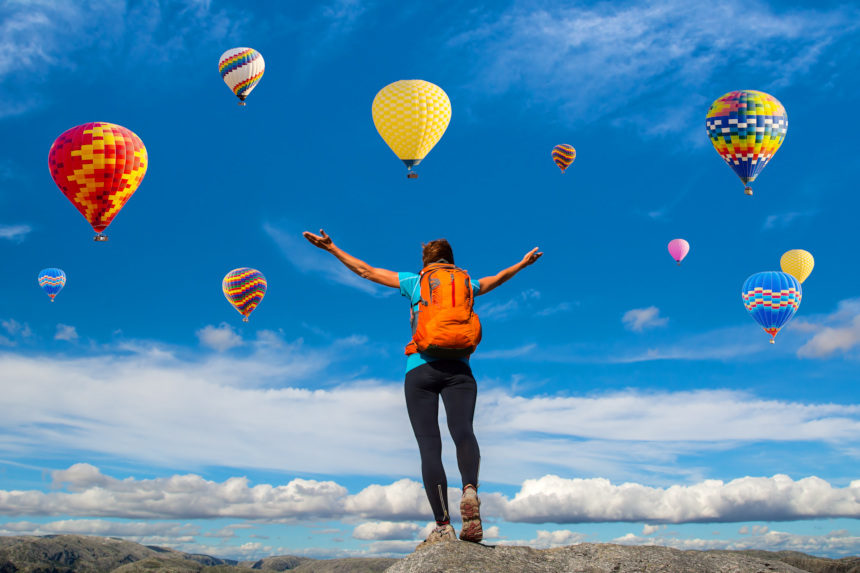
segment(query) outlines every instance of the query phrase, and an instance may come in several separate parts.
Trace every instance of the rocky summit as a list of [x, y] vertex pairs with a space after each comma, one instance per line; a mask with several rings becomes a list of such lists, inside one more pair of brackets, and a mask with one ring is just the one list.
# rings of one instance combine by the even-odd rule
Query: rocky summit
[[816, 563], [814, 569], [802, 569], [778, 559], [779, 554], [767, 552], [713, 551], [685, 551], [659, 546], [634, 546], [607, 544], [582, 544], [542, 550], [519, 546], [495, 546], [458, 542], [435, 544], [410, 555], [391, 566], [385, 573], [773, 573], [860, 573], [860, 559], [835, 560], [815, 558], [801, 554], [793, 554]]

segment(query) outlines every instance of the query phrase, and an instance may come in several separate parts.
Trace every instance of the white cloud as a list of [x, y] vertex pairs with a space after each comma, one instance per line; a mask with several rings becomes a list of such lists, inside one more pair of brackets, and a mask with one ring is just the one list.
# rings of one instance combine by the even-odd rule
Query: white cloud
[[217, 327], [209, 325], [197, 331], [196, 334], [202, 345], [213, 349], [219, 352], [223, 352], [232, 348], [243, 345], [242, 337], [226, 322], [223, 322]]
[[642, 535], [648, 536], [653, 534], [660, 530], [665, 528], [665, 526], [655, 525], [644, 524], [643, 527]]
[[394, 289], [382, 286], [362, 278], [349, 270], [341, 263], [331, 255], [312, 245], [298, 232], [286, 232], [268, 223], [263, 226], [265, 231], [278, 246], [283, 254], [290, 263], [303, 273], [318, 273], [327, 279], [359, 290], [375, 296], [386, 296], [396, 293]]
[[586, 535], [568, 530], [538, 530], [536, 538], [526, 541], [500, 541], [499, 545], [525, 545], [537, 549], [546, 549], [571, 545], [581, 543], [586, 540]]
[[[776, 10], [765, 2], [724, 1], [717, 12], [707, 0], [674, 0], [657, 3], [640, 1], [614, 5], [609, 10], [603, 5], [568, 10], [562, 6], [539, 9], [528, 3], [515, 3], [496, 17], [482, 15], [466, 24], [467, 30], [448, 41], [454, 53], [474, 63], [472, 88], [483, 93], [527, 92], [522, 98], [533, 114], [535, 107], [545, 107], [575, 122], [593, 122], [623, 109], [625, 121], [630, 121], [645, 134], [654, 136], [687, 130], [702, 146], [708, 139], [703, 137], [702, 115], [711, 101], [723, 93], [712, 94], [709, 82], [722, 71], [731, 70], [736, 75], [753, 74], [763, 88], [788, 85], [804, 75], [827, 54], [826, 49], [856, 32], [857, 10], [848, 6], [829, 10]], [[647, 102], [647, 114], [635, 115], [636, 104]]]
[[199, 534], [199, 526], [169, 522], [146, 521], [128, 522], [99, 519], [67, 519], [58, 521], [39, 523], [25, 521], [0, 523], [0, 535], [59, 535], [66, 534], [93, 535], [105, 537], [120, 537], [144, 544], [163, 543], [167, 542], [172, 544], [192, 541], [194, 536]]
[[384, 521], [377, 521], [363, 523], [355, 527], [352, 536], [357, 539], [368, 540], [410, 540], [415, 539], [416, 535], [421, 529], [418, 525], [411, 523]]
[[682, 550], [740, 550], [795, 551], [813, 555], [829, 555], [854, 556], [860, 549], [860, 537], [843, 530], [837, 530], [821, 535], [807, 535], [773, 531], [769, 531], [737, 539], [710, 539], [669, 537], [643, 537], [630, 533], [611, 541], [615, 543], [631, 545], [654, 545], [671, 547]]
[[814, 332], [814, 336], [796, 351], [799, 358], [826, 358], [838, 352], [845, 354], [860, 345], [860, 299], [849, 299], [840, 302], [835, 312], [823, 317], [812, 318], [799, 322], [802, 330]]
[[745, 477], [726, 483], [720, 480], [709, 480], [689, 486], [676, 485], [666, 488], [655, 488], [633, 483], [615, 485], [604, 479], [568, 479], [549, 475], [538, 479], [526, 480], [514, 498], [504, 506], [503, 515], [507, 520], [540, 523], [552, 522], [561, 523], [600, 521], [644, 521], [649, 523], [716, 522], [729, 522], [808, 519], [823, 516], [860, 518], [860, 479], [843, 488], [837, 488], [815, 476], [795, 481], [785, 475], [776, 475], [771, 478]]
[[[401, 479], [389, 485], [370, 485], [346, 501], [346, 509], [349, 513], [371, 518], [391, 520], [414, 520], [426, 518], [430, 509], [422, 484], [408, 479]], [[449, 498], [457, 493], [449, 487]], [[456, 509], [452, 505], [451, 510]]]
[[[372, 484], [351, 496], [345, 487], [333, 481], [293, 479], [284, 485], [252, 484], [244, 477], [231, 477], [219, 483], [191, 474], [149, 479], [119, 479], [108, 476], [89, 464], [76, 464], [67, 469], [53, 472], [50, 492], [34, 490], [0, 490], [0, 514], [10, 516], [60, 515], [75, 517], [158, 519], [237, 518], [278, 521], [373, 518], [380, 520], [357, 525], [352, 537], [369, 540], [403, 540], [426, 534], [426, 530], [410, 522], [423, 521], [432, 513], [420, 483], [405, 479], [385, 486]], [[707, 480], [694, 484], [657, 488], [635, 483], [614, 484], [603, 478], [569, 479], [550, 475], [525, 481], [512, 499], [493, 491], [481, 491], [483, 517], [502, 518], [510, 522], [547, 523], [640, 521], [654, 523], [774, 521], [843, 517], [860, 518], [860, 479], [841, 489], [815, 476], [796, 480], [784, 475], [740, 478], [732, 481]], [[122, 536], [163, 534], [164, 525], [119, 524], [98, 520], [64, 521], [32, 526], [39, 530], [116, 533]], [[578, 542], [578, 534], [564, 530], [540, 534], [528, 544], [547, 547]], [[753, 535], [768, 534], [767, 528], [752, 528]], [[30, 525], [7, 526], [26, 531]], [[454, 500], [457, 491], [448, 491]]]
[[486, 527], [484, 530], [484, 540], [497, 539], [501, 539], [499, 526], [495, 525], [494, 526]]
[[9, 240], [21, 243], [32, 230], [29, 225], [4, 225], [0, 224], [0, 238]]
[[663, 326], [668, 323], [668, 318], [659, 316], [659, 310], [655, 305], [650, 307], [630, 310], [624, 313], [622, 317], [622, 321], [626, 329], [636, 332], [641, 332], [647, 329]]
[[75, 327], [73, 326], [62, 324], [57, 324], [57, 329], [54, 338], [56, 340], [73, 341], [78, 339], [79, 337]]

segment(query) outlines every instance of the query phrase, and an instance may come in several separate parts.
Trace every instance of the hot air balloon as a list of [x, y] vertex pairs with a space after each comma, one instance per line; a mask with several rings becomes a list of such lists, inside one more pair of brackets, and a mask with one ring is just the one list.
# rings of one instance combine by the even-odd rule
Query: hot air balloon
[[727, 93], [712, 103], [706, 116], [706, 129], [711, 142], [716, 150], [735, 172], [745, 185], [745, 193], [749, 196], [753, 193], [749, 183], [753, 182], [780, 147], [786, 137], [788, 121], [785, 109], [776, 98], [763, 92], [750, 90], [741, 90]]
[[799, 306], [802, 296], [802, 290], [799, 282], [792, 275], [782, 272], [769, 271], [757, 273], [751, 276], [745, 281], [742, 291], [742, 299], [747, 310], [756, 322], [771, 336], [770, 343], [774, 343], [774, 338], [781, 328], [793, 317]]
[[440, 87], [422, 80], [401, 80], [386, 86], [377, 93], [372, 104], [372, 117], [379, 134], [396, 155], [404, 162], [408, 169], [407, 177], [413, 179], [419, 176], [411, 170], [420, 163], [441, 138], [449, 123], [451, 115], [451, 106], [448, 96]]
[[219, 60], [219, 70], [225, 82], [239, 99], [239, 106], [245, 106], [244, 101], [260, 80], [264, 73], [265, 63], [261, 54], [252, 48], [241, 47], [228, 50], [222, 54]]
[[680, 239], [674, 239], [668, 243], [668, 250], [670, 254], [679, 266], [688, 253], [690, 249], [689, 243], [686, 240], [678, 238]]
[[107, 236], [103, 232], [137, 189], [147, 171], [148, 161], [146, 149], [138, 136], [122, 126], [103, 122], [95, 122], [77, 126], [66, 131], [55, 140], [49, 152], [49, 167], [54, 181], [64, 194], [87, 220], [96, 232], [95, 241], [107, 241]]
[[41, 271], [38, 276], [38, 284], [48, 295], [53, 303], [54, 302], [54, 298], [63, 288], [66, 282], [66, 275], [63, 270], [56, 268], [46, 268]]
[[562, 173], [573, 163], [576, 153], [575, 149], [570, 144], [561, 144], [555, 146], [552, 151], [552, 157], [557, 166], [560, 168]]
[[794, 249], [788, 251], [781, 256], [780, 263], [782, 271], [791, 275], [797, 279], [802, 284], [812, 271], [814, 264], [813, 256], [809, 252], [799, 249]]
[[243, 322], [248, 322], [248, 317], [255, 309], [264, 297], [267, 287], [266, 279], [261, 272], [255, 269], [243, 267], [232, 270], [225, 276], [222, 282], [222, 290], [227, 299], [243, 317]]

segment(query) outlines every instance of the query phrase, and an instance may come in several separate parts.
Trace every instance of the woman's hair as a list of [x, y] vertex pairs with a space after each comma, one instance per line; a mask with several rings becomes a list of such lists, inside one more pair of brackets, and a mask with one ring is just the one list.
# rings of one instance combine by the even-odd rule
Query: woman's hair
[[438, 239], [422, 245], [423, 249], [422, 257], [423, 261], [423, 266], [438, 262], [442, 259], [449, 264], [454, 264], [454, 258], [452, 248], [446, 239]]

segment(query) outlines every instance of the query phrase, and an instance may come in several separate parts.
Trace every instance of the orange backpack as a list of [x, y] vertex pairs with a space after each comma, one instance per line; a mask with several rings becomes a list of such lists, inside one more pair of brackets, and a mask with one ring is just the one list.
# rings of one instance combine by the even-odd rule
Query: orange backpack
[[420, 299], [417, 310], [413, 310], [411, 316], [413, 340], [406, 348], [407, 355], [419, 352], [438, 358], [463, 358], [474, 352], [481, 339], [481, 326], [478, 317], [473, 311], [474, 295], [470, 277], [467, 272], [451, 264], [435, 263], [424, 267], [419, 276]]

